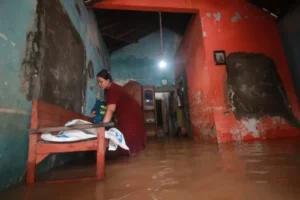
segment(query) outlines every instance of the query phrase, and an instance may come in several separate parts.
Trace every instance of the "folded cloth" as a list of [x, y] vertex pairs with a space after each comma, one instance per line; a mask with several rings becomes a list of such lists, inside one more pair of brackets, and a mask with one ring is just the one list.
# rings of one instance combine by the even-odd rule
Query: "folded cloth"
[[[57, 135], [53, 135], [49, 133], [43, 133], [41, 136], [42, 140], [49, 142], [56, 142], [60, 143], [69, 142], [73, 142], [86, 140], [93, 139], [97, 138], [97, 129], [95, 128], [90, 128], [92, 129], [76, 130], [68, 130], [59, 132]], [[105, 138], [109, 140], [108, 147], [108, 151], [113, 151], [117, 150], [118, 146], [119, 146], [124, 149], [129, 151], [129, 149], [127, 145], [126, 144], [125, 139], [123, 135], [118, 129], [114, 128], [111, 128], [107, 131], [105, 131]], [[82, 120], [77, 119], [69, 121], [64, 125], [66, 126], [71, 126], [81, 124], [92, 124], [92, 123]]]
[[127, 145], [126, 144], [125, 139], [123, 135], [119, 130], [115, 128], [112, 128], [107, 131], [105, 131], [105, 138], [109, 140], [109, 146], [108, 150], [113, 151], [117, 150], [118, 145], [119, 146], [124, 149], [129, 151], [129, 149]]

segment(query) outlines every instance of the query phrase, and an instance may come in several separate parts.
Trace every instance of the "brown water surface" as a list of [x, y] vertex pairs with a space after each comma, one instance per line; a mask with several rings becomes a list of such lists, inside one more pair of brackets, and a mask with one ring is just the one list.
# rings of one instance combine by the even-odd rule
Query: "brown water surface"
[[[64, 184], [44, 184], [38, 183], [30, 187], [23, 185], [0, 194], [1, 200], [21, 199], [32, 200], [136, 200], [235, 200], [261, 199], [266, 200], [300, 200], [300, 139], [293, 138], [288, 140], [260, 141], [246, 143], [216, 144], [210, 144], [191, 141], [158, 141], [150, 143], [145, 151], [129, 158], [120, 158], [108, 161], [106, 167], [106, 177], [104, 182], [91, 182]], [[65, 167], [48, 174], [47, 178], [55, 178], [75, 174], [79, 175], [91, 173], [95, 170], [93, 165], [83, 166]]]

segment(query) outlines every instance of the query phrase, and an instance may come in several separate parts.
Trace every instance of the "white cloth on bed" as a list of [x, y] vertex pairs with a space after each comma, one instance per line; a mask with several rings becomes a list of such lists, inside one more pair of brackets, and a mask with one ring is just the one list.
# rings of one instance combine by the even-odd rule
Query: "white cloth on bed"
[[[97, 129], [95, 128], [90, 128], [92, 129], [76, 130], [68, 130], [59, 132], [56, 136], [50, 133], [43, 133], [41, 136], [42, 140], [49, 142], [55, 142], [60, 143], [73, 142], [87, 140], [92, 139], [96, 139], [97, 137]], [[114, 128], [111, 128], [107, 131], [105, 131], [105, 138], [109, 140], [108, 147], [108, 151], [113, 151], [117, 150], [118, 146], [126, 150], [130, 150], [126, 144], [125, 139], [123, 135], [118, 129]], [[90, 122], [78, 119], [74, 119], [66, 123], [65, 126], [70, 126], [82, 124], [92, 124]]]

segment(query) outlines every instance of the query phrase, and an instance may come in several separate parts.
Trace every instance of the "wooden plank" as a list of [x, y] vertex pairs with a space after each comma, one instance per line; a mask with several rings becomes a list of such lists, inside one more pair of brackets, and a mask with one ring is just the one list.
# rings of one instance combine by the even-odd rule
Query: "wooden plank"
[[77, 125], [66, 127], [67, 126], [55, 127], [51, 127], [35, 129], [31, 129], [30, 132], [31, 133], [35, 133], [50, 132], [48, 133], [60, 131], [73, 130], [78, 130], [94, 128], [105, 127], [113, 127], [114, 125], [113, 121], [108, 123], [90, 124], [83, 124]]
[[138, 41], [136, 40], [128, 40], [121, 38], [116, 37], [107, 33], [102, 33], [103, 36], [112, 38], [113, 39], [124, 42], [130, 44], [134, 43], [138, 43]]
[[37, 110], [39, 113], [39, 119], [44, 118], [44, 116], [52, 116], [53, 119], [55, 115], [56, 116], [62, 117], [61, 116], [68, 118], [77, 118], [86, 120], [90, 120], [92, 118], [90, 118], [78, 113], [65, 109], [56, 105], [53, 105], [41, 100], [33, 100], [37, 102], [38, 102]]
[[146, 5], [148, 6], [140, 5], [125, 5], [124, 3], [120, 4], [114, 3], [116, 4], [111, 3], [111, 1], [106, 1], [108, 2], [101, 2], [93, 4], [93, 8], [97, 9], [101, 9], [120, 10], [128, 10], [139, 11], [162, 12], [182, 13], [188, 13], [197, 14], [199, 13], [199, 9], [191, 8], [183, 8], [173, 7], [169, 7], [163, 6], [165, 7], [154, 6]]
[[35, 99], [32, 103], [32, 107], [31, 120], [31, 128], [34, 129], [38, 128], [38, 116], [39, 118], [38, 112], [39, 102], [36, 100]]
[[[109, 127], [114, 126], [114, 123], [86, 124], [72, 126], [68, 127], [62, 126], [67, 122], [74, 119], [81, 119], [87, 121], [92, 122], [91, 118], [82, 115], [65, 109], [58, 106], [49, 104], [41, 100], [33, 100], [32, 109], [31, 126], [30, 133], [36, 133], [29, 135], [29, 148], [27, 166], [27, 183], [32, 184], [35, 182], [35, 171], [38, 164], [51, 153], [64, 153], [69, 152], [92, 151], [97, 151], [97, 177], [91, 177], [71, 179], [67, 180], [49, 181], [50, 182], [59, 182], [64, 183], [78, 181], [103, 180], [104, 176], [105, 152], [107, 144], [107, 141], [104, 136], [105, 132], [104, 127]], [[55, 132], [67, 130], [82, 129], [89, 129], [92, 128], [97, 128], [98, 134], [97, 132], [98, 139], [90, 140], [68, 143], [56, 143], [38, 142], [41, 132]], [[55, 127], [60, 125], [62, 127]]]
[[[35, 181], [36, 160], [36, 148], [38, 136], [36, 135], [29, 135], [29, 148], [28, 152], [27, 169], [27, 183], [29, 184], [33, 184]], [[32, 104], [32, 108], [31, 125], [32, 128], [37, 128], [38, 126], [38, 111], [37, 113], [38, 105], [38, 101], [34, 100]]]
[[156, 87], [155, 90], [156, 94], [157, 93], [172, 92], [175, 91], [176, 87], [175, 89], [175, 86], [163, 86], [161, 87]]
[[87, 121], [92, 122], [92, 118], [79, 115], [75, 114], [68, 113], [62, 114], [64, 113], [47, 113], [39, 111], [39, 118], [38, 116], [39, 127], [45, 127], [45, 123], [47, 124], [52, 123], [56, 123], [55, 126], [62, 125], [63, 125], [67, 122], [74, 119], [81, 119]]
[[36, 155], [37, 139], [37, 135], [29, 135], [29, 148], [28, 152], [27, 169], [27, 183], [29, 184], [33, 184], [35, 182], [35, 178], [36, 162]]
[[51, 115], [53, 116], [43, 116], [39, 117], [38, 121], [39, 125], [39, 128], [54, 127], [60, 126], [64, 126], [64, 124], [72, 120], [77, 119], [86, 120], [84, 121], [92, 122], [92, 120], [91, 118], [83, 119], [85, 118], [73, 117], [67, 117], [57, 116]]
[[81, 182], [94, 181], [98, 180], [97, 177], [83, 177], [81, 178], [74, 178], [63, 180], [55, 180], [43, 181], [38, 181], [40, 182], [53, 184], [51, 183], [68, 183]]
[[68, 143], [47, 143], [43, 142], [37, 143], [36, 149], [36, 153], [38, 154], [57, 153], [75, 152], [86, 151], [93, 151], [97, 150], [97, 139], [93, 139], [95, 140], [90, 140], [78, 142]]

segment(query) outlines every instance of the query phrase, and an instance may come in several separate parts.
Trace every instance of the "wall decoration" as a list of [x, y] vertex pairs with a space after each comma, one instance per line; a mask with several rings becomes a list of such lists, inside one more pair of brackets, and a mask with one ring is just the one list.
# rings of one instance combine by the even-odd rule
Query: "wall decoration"
[[216, 65], [226, 65], [226, 52], [222, 50], [220, 50], [212, 52], [214, 53], [214, 60]]
[[168, 82], [167, 79], [162, 79], [161, 82], [162, 85], [165, 86], [169, 83]]

